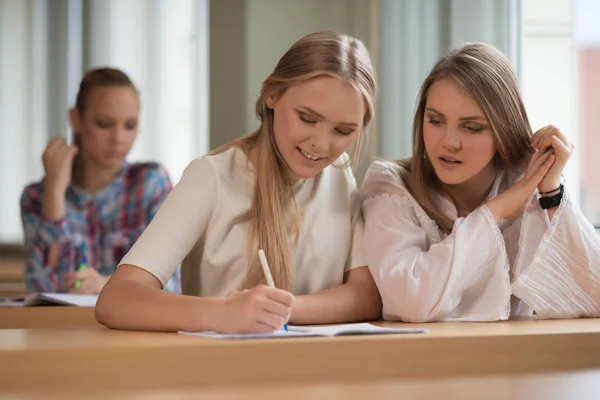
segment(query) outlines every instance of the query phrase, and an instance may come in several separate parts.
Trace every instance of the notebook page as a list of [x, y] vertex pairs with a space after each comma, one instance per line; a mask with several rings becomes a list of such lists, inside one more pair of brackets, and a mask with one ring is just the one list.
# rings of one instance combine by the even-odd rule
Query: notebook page
[[367, 323], [359, 323], [355, 324], [350, 324], [312, 327], [288, 325], [288, 333], [284, 330], [277, 330], [272, 333], [254, 334], [221, 334], [213, 332], [190, 332], [180, 331], [177, 333], [188, 335], [204, 337], [216, 339], [258, 339], [281, 338], [306, 337], [320, 337], [350, 335], [381, 334], [398, 334], [427, 333], [429, 329], [419, 328], [388, 328], [380, 327]]
[[397, 334], [420, 333], [427, 333], [429, 330], [422, 328], [397, 328], [381, 327], [368, 323], [357, 323], [353, 324], [348, 324], [325, 326], [310, 327], [298, 326], [288, 326], [290, 332], [296, 332], [311, 333], [320, 336], [360, 335], [369, 334]]
[[68, 294], [58, 293], [34, 293], [26, 297], [25, 306], [53, 303], [59, 305], [68, 305], [84, 307], [95, 307], [99, 295]]
[[178, 333], [186, 335], [203, 337], [217, 339], [259, 339], [304, 337], [315, 336], [315, 334], [310, 332], [293, 332], [291, 331], [287, 332], [284, 330], [277, 330], [272, 333], [264, 333], [242, 334], [222, 334], [214, 332], [193, 332], [179, 331]]

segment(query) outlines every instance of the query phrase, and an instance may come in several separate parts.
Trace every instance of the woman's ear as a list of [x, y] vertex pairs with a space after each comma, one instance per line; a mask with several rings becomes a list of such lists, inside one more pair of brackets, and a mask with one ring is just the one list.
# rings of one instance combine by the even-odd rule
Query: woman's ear
[[267, 97], [266, 102], [267, 107], [270, 109], [274, 109], [277, 103], [281, 97], [283, 93], [283, 92], [280, 91], [280, 92], [273, 94]]
[[274, 109], [274, 108], [276, 104], [276, 100], [274, 95], [267, 97], [266, 102], [267, 107], [270, 109]]

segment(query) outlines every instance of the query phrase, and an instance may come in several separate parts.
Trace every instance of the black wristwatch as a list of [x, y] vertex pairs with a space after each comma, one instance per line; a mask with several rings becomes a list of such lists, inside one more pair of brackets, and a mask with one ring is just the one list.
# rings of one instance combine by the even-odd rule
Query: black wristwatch
[[563, 198], [564, 192], [564, 186], [565, 185], [561, 184], [558, 189], [547, 193], [551, 193], [558, 190], [558, 193], [552, 196], [545, 197], [543, 196], [539, 198], [539, 203], [542, 209], [551, 209], [560, 205]]

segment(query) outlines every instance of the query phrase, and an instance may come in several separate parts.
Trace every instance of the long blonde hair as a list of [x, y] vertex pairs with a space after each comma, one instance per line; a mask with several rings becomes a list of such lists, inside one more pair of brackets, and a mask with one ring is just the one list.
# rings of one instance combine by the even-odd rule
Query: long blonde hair
[[256, 114], [261, 123], [259, 128], [249, 135], [214, 150], [210, 154], [216, 154], [233, 147], [238, 147], [249, 153], [251, 149], [257, 149], [256, 182], [250, 213], [250, 224], [248, 234], [248, 270], [244, 287], [249, 288], [264, 282], [264, 276], [256, 252], [257, 248], [263, 248], [266, 254], [276, 286], [288, 290], [293, 290], [293, 268], [291, 254], [292, 247], [296, 245], [300, 226], [300, 215], [294, 200], [293, 188], [297, 178], [293, 177], [285, 163], [276, 145], [273, 132], [274, 113], [266, 104], [268, 98], [280, 96], [289, 88], [312, 78], [325, 75], [337, 78], [351, 85], [364, 100], [366, 111], [364, 116], [362, 129], [358, 132], [351, 162], [356, 163], [360, 157], [364, 142], [365, 130], [374, 115], [374, 98], [377, 90], [374, 72], [369, 54], [362, 42], [352, 37], [334, 32], [317, 32], [301, 38], [282, 56], [271, 75], [263, 82], [261, 92], [256, 104]]
[[421, 87], [413, 123], [413, 141], [412, 158], [397, 162], [411, 173], [404, 179], [414, 197], [429, 216], [435, 221], [442, 231], [449, 233], [453, 229], [454, 220], [439, 209], [432, 200], [431, 191], [443, 193], [442, 184], [426, 154], [423, 136], [423, 124], [428, 92], [432, 84], [439, 79], [451, 79], [479, 104], [491, 126], [494, 134], [494, 141], [497, 152], [494, 160], [498, 168], [510, 168], [522, 166], [531, 154], [530, 137], [532, 133], [525, 108], [520, 94], [517, 77], [509, 61], [500, 51], [489, 45], [483, 44], [469, 44], [460, 48], [451, 50], [437, 62]]

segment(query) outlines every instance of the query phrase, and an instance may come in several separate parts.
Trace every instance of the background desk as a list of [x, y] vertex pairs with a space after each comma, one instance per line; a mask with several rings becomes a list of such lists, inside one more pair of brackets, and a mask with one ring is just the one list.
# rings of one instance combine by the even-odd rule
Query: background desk
[[10, 255], [10, 256], [0, 254], [0, 297], [6, 297], [28, 293], [25, 286], [23, 272], [24, 272], [25, 258], [21, 256]]
[[42, 306], [40, 307], [0, 307], [0, 329], [29, 329], [94, 328], [103, 327], [95, 321], [94, 312], [94, 308], [90, 307]]
[[[470, 382], [473, 389], [509, 394], [508, 398], [515, 398], [515, 382], [536, 386], [554, 381], [554, 393], [563, 393], [573, 384], [571, 378], [593, 385], [598, 382], [600, 363], [600, 319], [561, 321], [517, 321], [493, 323], [452, 323], [426, 324], [432, 333], [425, 335], [370, 336], [240, 341], [222, 341], [165, 333], [114, 331], [102, 328], [11, 330], [0, 330], [0, 393], [54, 393], [62, 395], [73, 393], [87, 396], [91, 393], [118, 395], [137, 394], [144, 398], [156, 391], [165, 397], [188, 398], [211, 392], [214, 399], [231, 399], [242, 393], [262, 398], [281, 398], [281, 391], [291, 394], [285, 398], [365, 398], [358, 393], [382, 393], [373, 398], [391, 398], [407, 391], [437, 390], [448, 398], [464, 398], [465, 389], [455, 391], [456, 378]], [[549, 373], [561, 373], [558, 380]], [[454, 394], [462, 393], [464, 397], [449, 397]]]

